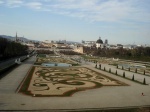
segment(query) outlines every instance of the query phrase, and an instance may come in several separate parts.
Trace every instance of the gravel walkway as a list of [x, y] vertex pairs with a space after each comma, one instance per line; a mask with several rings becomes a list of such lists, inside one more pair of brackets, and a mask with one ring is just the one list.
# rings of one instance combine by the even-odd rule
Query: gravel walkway
[[[31, 58], [24, 62], [10, 73], [6, 76], [0, 80], [0, 110], [50, 110], [57, 109], [55, 110], [70, 109], [88, 109], [109, 108], [122, 107], [141, 106], [145, 106], [150, 105], [150, 86], [148, 85], [142, 85], [120, 77], [108, 73], [94, 68], [95, 64], [89, 63], [84, 64], [83, 66], [89, 67], [94, 70], [104, 74], [108, 76], [123, 82], [129, 85], [130, 86], [104, 86], [100, 88], [96, 89], [91, 89], [84, 91], [78, 92], [74, 94], [70, 97], [33, 97], [21, 94], [20, 93], [16, 93], [16, 90], [23, 79], [34, 62], [35, 61], [35, 57], [31, 57]], [[135, 78], [143, 79], [144, 76], [149, 84], [150, 78], [150, 77], [148, 77], [141, 75], [137, 74]], [[105, 65], [101, 65], [104, 66], [111, 67], [113, 72], [114, 67], [113, 66]], [[130, 73], [126, 72], [126, 76], [130, 76]], [[142, 91], [145, 95], [146, 96], [141, 96]]]

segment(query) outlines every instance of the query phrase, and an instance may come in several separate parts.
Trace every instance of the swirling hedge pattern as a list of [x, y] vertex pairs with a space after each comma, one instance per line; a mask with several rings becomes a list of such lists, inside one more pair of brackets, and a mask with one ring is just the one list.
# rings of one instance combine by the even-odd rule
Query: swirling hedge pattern
[[50, 68], [44, 67], [42, 67], [38, 66], [40, 67], [35, 67], [27, 92], [28, 90], [32, 95], [41, 96], [69, 96], [73, 94], [75, 92], [87, 89], [94, 88], [98, 88], [107, 85], [119, 85], [117, 86], [123, 85], [121, 82], [105, 76], [97, 72], [85, 67], [48, 67]]
[[43, 63], [47, 62], [46, 63], [50, 62], [59, 63], [64, 63], [73, 64], [77, 64], [75, 63], [74, 62], [63, 58], [58, 58], [60, 57], [56, 58], [56, 56], [54, 59], [53, 57], [49, 58], [44, 58], [38, 57], [35, 64], [41, 63], [39, 64]]

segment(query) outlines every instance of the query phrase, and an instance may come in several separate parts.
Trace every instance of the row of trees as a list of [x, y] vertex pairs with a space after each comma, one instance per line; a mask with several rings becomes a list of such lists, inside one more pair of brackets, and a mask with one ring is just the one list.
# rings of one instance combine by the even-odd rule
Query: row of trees
[[84, 52], [88, 54], [91, 54], [96, 56], [109, 57], [119, 58], [132, 60], [143, 61], [150, 61], [150, 47], [144, 47], [146, 48], [142, 47], [138, 47], [134, 49], [122, 49], [124, 48], [116, 49], [107, 49], [103, 48], [105, 49], [90, 48], [84, 48]]
[[19, 43], [15, 43], [17, 42], [10, 41], [4, 38], [0, 37], [0, 61], [11, 58], [19, 56], [26, 55], [28, 54], [28, 48], [26, 45], [22, 45]]
[[65, 51], [60, 51], [61, 54], [68, 55], [81, 55], [81, 53], [79, 53], [72, 51], [67, 51], [63, 50]]
[[54, 51], [46, 50], [37, 50], [37, 52], [36, 50], [37, 54], [54, 54]]

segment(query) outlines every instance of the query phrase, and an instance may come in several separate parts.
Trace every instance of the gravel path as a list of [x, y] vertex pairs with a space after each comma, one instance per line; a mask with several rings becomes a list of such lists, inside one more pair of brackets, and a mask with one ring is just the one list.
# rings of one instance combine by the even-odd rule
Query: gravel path
[[[101, 73], [105, 74], [105, 75], [113, 78], [123, 82], [129, 85], [130, 86], [104, 86], [100, 88], [96, 89], [91, 89], [84, 91], [78, 92], [74, 94], [70, 97], [33, 97], [25, 95], [18, 93], [16, 93], [16, 90], [23, 79], [34, 62], [35, 61], [35, 57], [31, 57], [31, 58], [24, 62], [10, 73], [6, 76], [0, 80], [0, 110], [44, 110], [42, 109], [50, 110], [57, 109], [55, 110], [64, 109], [87, 109], [108, 108], [122, 107], [141, 106], [145, 106], [150, 105], [150, 86], [148, 85], [142, 85], [120, 77], [108, 73], [94, 68], [95, 64], [87, 62], [88, 63], [83, 63], [83, 66], [87, 67]], [[137, 73], [135, 78], [141, 80], [145, 77], [147, 82], [150, 83], [150, 77], [148, 77], [138, 74]], [[103, 64], [102, 65], [102, 66], [111, 67], [112, 71], [116, 69], [115, 67], [109, 65]], [[130, 73], [126, 72], [126, 76], [130, 76], [134, 73]], [[142, 91], [145, 95], [146, 96], [141, 96]], [[118, 72], [122, 73], [122, 70], [118, 70]]]

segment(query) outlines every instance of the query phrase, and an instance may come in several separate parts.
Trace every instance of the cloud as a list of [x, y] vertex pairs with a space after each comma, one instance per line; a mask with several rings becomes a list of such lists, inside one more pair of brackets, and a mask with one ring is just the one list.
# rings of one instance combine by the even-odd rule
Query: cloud
[[38, 2], [29, 2], [31, 3], [27, 3], [27, 6], [34, 9], [41, 9], [42, 5], [42, 3]]
[[[138, 3], [139, 0], [132, 0], [134, 1], [126, 0], [121, 0], [123, 1], [117, 0], [49, 0], [45, 0], [46, 4], [42, 6], [47, 8], [45, 9], [51, 9], [51, 12], [59, 14], [63, 14], [69, 16], [83, 19], [91, 21], [98, 21], [109, 22], [113, 22], [129, 20], [142, 21], [147, 22], [149, 17], [150, 17], [149, 11], [150, 10], [146, 11], [144, 9], [145, 2], [142, 7], [137, 6], [142, 3], [140, 2]], [[145, 18], [142, 17], [146, 16], [145, 17]]]
[[22, 6], [23, 5], [23, 1], [21, 0], [7, 0], [6, 3], [7, 6], [11, 8], [18, 7]]
[[[150, 14], [150, 9], [148, 4], [150, 4], [149, 0], [143, 0], [145, 1], [137, 0], [7, 0], [6, 2], [7, 6], [12, 7], [18, 7], [23, 6], [37, 10], [46, 11], [50, 11], [48, 12], [53, 13], [68, 16], [78, 18], [85, 20], [99, 22], [127, 22], [131, 21], [138, 22], [149, 22]], [[3, 1], [0, 1], [0, 3], [3, 3]]]

